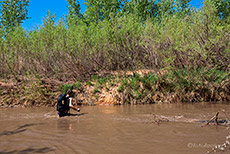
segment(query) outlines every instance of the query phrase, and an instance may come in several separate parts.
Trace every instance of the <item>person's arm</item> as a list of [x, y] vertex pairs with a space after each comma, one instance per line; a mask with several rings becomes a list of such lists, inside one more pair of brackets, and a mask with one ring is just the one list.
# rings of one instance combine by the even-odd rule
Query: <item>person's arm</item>
[[69, 107], [76, 111], [80, 112], [80, 109], [75, 107], [76, 106], [73, 106], [72, 102], [72, 98], [70, 98], [69, 103]]

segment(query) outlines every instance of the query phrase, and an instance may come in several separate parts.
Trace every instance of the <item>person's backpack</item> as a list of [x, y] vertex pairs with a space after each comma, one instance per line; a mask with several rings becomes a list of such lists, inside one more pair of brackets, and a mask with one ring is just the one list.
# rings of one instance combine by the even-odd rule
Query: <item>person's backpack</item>
[[67, 102], [67, 99], [65, 94], [61, 94], [58, 96], [57, 103], [57, 111], [61, 112], [65, 112], [65, 111], [69, 110], [69, 106]]

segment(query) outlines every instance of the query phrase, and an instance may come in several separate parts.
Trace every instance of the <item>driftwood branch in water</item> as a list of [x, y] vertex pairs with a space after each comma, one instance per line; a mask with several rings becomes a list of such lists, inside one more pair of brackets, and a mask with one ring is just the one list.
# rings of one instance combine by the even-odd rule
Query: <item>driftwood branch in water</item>
[[162, 116], [158, 116], [154, 114], [152, 114], [154, 119], [153, 120], [152, 125], [154, 123], [158, 125], [162, 122], [168, 122], [171, 120], [167, 119], [167, 117]]
[[214, 120], [215, 124], [218, 125], [218, 118], [219, 112], [217, 112], [215, 116], [214, 116], [204, 125], [201, 126], [203, 127], [207, 125], [210, 125], [208, 124]]
[[229, 122], [229, 118], [226, 113], [225, 110], [223, 110], [221, 111], [225, 114], [226, 118], [226, 123], [224, 124], [228, 124]]
[[223, 111], [226, 117], [226, 120], [219, 120], [219, 116], [218, 118], [220, 112], [216, 112], [216, 114], [211, 118], [209, 119], [211, 120], [204, 120], [206, 121], [194, 119], [188, 119], [183, 116], [175, 116], [174, 118], [170, 117], [168, 117], [160, 115], [150, 114], [152, 118], [151, 119], [151, 123], [154, 124], [154, 123], [158, 125], [163, 122], [170, 122], [168, 121], [175, 122], [201, 122], [205, 124], [201, 125], [201, 127], [203, 127], [209, 125], [210, 123], [214, 123], [214, 125], [222, 125], [222, 126], [227, 124], [230, 125], [230, 122], [228, 117], [224, 110]]

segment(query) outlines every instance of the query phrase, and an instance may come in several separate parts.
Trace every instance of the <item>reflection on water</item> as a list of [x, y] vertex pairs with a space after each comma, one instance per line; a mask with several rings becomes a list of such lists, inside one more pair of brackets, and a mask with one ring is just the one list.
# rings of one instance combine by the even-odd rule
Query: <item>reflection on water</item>
[[58, 119], [57, 122], [57, 129], [62, 131], [66, 131], [71, 130], [73, 129], [72, 124], [72, 122], [70, 120], [66, 119]]
[[227, 127], [215, 126], [211, 126], [201, 127], [201, 123], [192, 122], [183, 120], [172, 122], [164, 122], [159, 125], [154, 124], [152, 114], [182, 119], [196, 119], [209, 120], [218, 111], [225, 109], [226, 114], [230, 115], [230, 106], [223, 104], [211, 104], [204, 103], [200, 104], [175, 104], [153, 105], [125, 106], [103, 106], [83, 107], [81, 114], [73, 112], [71, 116], [61, 118], [57, 118], [57, 114], [53, 108], [25, 109], [0, 109], [0, 154], [37, 153], [68, 153], [87, 154], [91, 153], [96, 154], [125, 154], [129, 153], [136, 154], [163, 154], [167, 153], [174, 154], [183, 154], [204, 153], [212, 148], [212, 145], [217, 145], [225, 142], [225, 137], [228, 133]]
[[71, 120], [71, 117], [75, 117], [77, 118], [81, 116], [87, 115], [89, 113], [78, 113], [74, 114], [72, 113], [68, 115], [68, 116], [60, 118], [58, 116], [57, 121], [57, 130], [61, 130], [65, 131], [69, 130], [73, 130], [73, 123], [76, 121]]

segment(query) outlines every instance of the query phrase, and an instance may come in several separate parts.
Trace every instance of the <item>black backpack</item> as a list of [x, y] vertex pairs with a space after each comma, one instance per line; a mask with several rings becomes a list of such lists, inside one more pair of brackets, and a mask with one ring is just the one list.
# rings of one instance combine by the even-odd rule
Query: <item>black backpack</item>
[[57, 111], [62, 112], [68, 111], [69, 109], [68, 99], [65, 94], [61, 94], [58, 96], [57, 103]]

